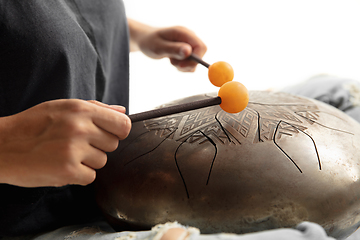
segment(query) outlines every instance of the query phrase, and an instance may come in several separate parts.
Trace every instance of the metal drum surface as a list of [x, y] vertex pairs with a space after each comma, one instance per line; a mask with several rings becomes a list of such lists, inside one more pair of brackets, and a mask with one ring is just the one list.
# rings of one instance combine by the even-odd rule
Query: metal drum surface
[[[286, 227], [294, 227], [302, 221], [316, 222], [322, 226], [331, 237], [344, 238], [356, 230], [360, 221], [360, 186], [359, 182], [360, 170], [360, 125], [354, 120], [335, 108], [321, 102], [284, 93], [253, 91], [250, 95], [250, 102], [245, 110], [237, 114], [225, 113], [219, 106], [215, 106], [135, 123], [128, 138], [121, 142], [117, 150], [109, 154], [107, 165], [97, 173], [97, 179], [95, 183], [97, 202], [109, 221], [114, 226], [136, 226], [140, 228], [147, 228], [159, 223], [175, 220], [183, 224], [200, 228], [202, 233], [228, 232], [243, 233]], [[169, 105], [197, 100], [215, 95], [209, 94], [182, 99]]]

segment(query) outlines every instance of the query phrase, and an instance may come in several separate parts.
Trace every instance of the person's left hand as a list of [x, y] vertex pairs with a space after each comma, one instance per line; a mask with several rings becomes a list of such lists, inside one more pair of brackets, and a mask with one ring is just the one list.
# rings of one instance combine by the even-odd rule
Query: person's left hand
[[129, 24], [131, 40], [131, 50], [141, 50], [146, 55], [152, 58], [157, 59], [168, 57], [173, 65], [181, 71], [188, 72], [194, 72], [197, 63], [191, 60], [187, 59], [192, 52], [202, 58], [207, 49], [206, 45], [190, 30], [184, 27], [179, 26], [166, 28], [154, 28], [135, 21], [130, 19], [129, 20]]

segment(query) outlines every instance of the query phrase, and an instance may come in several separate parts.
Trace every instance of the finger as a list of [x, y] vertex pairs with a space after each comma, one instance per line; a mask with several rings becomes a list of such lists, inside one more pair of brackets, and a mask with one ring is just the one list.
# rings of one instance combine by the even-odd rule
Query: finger
[[193, 61], [188, 59], [186, 60], [184, 60], [170, 59], [171, 64], [175, 66], [179, 71], [186, 72], [194, 72], [196, 68], [197, 64], [197, 63]]
[[89, 102], [99, 106], [114, 110], [119, 112], [124, 113], [126, 112], [126, 108], [124, 106], [116, 105], [110, 105], [94, 100], [90, 100], [86, 101]]
[[90, 184], [95, 180], [96, 176], [96, 172], [94, 169], [87, 166], [83, 164], [81, 164], [78, 170], [79, 172], [78, 176], [76, 180], [75, 179], [73, 184], [83, 185], [84, 186]]
[[[67, 153], [60, 154], [61, 161], [58, 162], [57, 166], [55, 166], [57, 178], [60, 177], [59, 181], [62, 183], [55, 186], [63, 186], [65, 182], [65, 184], [74, 184], [85, 185], [89, 184], [95, 180], [96, 174], [95, 169], [99, 169], [105, 166], [107, 161], [107, 157], [106, 153], [90, 145], [89, 144], [86, 139], [77, 139], [70, 145], [68, 144], [64, 144], [64, 151]], [[53, 164], [50, 168], [54, 169]]]
[[88, 135], [88, 141], [90, 145], [104, 152], [111, 152], [117, 149], [119, 141], [119, 138], [113, 134], [110, 133], [94, 125], [93, 126], [93, 127]]
[[106, 153], [100, 150], [89, 145], [88, 144], [88, 148], [81, 161], [81, 165], [82, 164], [92, 169], [99, 169], [105, 166], [105, 165], [107, 161], [107, 157]]
[[110, 109], [102, 107], [97, 107], [92, 113], [91, 117], [94, 124], [100, 128], [116, 136], [121, 140], [127, 137], [130, 131], [131, 127], [131, 121], [128, 116], [122, 113], [114, 111]]
[[188, 44], [183, 42], [175, 42], [163, 40], [159, 40], [156, 45], [153, 46], [153, 51], [156, 52], [159, 58], [163, 58], [166, 57], [181, 60], [185, 59], [190, 55], [192, 51], [192, 47]]
[[207, 48], [205, 44], [201, 44], [203, 45], [197, 45], [193, 47], [193, 51], [192, 52], [201, 58], [204, 56], [207, 50]]
[[76, 153], [77, 156], [72, 163], [65, 164], [68, 166], [63, 169], [61, 176], [61, 181], [65, 181], [67, 185], [68, 184], [72, 184], [87, 185], [91, 183], [95, 180], [96, 174], [95, 168], [96, 169], [100, 168], [106, 164], [107, 158], [103, 157], [105, 153], [97, 149], [90, 146], [90, 145], [77, 142], [78, 151]]
[[204, 45], [204, 43], [190, 30], [186, 28], [182, 27], [170, 27], [172, 28], [167, 28], [160, 31], [159, 32], [160, 37], [165, 40], [175, 42], [182, 42], [187, 43], [193, 48], [196, 46], [200, 45]]
[[[206, 45], [202, 42], [200, 38], [199, 38], [190, 30], [186, 28], [182, 27], [171, 27], [173, 28], [168, 28], [160, 31], [159, 36], [164, 40], [170, 42], [177, 42], [182, 44], [177, 45], [178, 49], [177, 48], [177, 52], [181, 52], [181, 48], [183, 45], [183, 54], [177, 57], [172, 57], [179, 60], [181, 60], [187, 57], [193, 52], [197, 54], [198, 56], [202, 57], [205, 53], [207, 49]], [[184, 49], [187, 43], [191, 48]], [[185, 55], [185, 57], [181, 58], [182, 55]]]

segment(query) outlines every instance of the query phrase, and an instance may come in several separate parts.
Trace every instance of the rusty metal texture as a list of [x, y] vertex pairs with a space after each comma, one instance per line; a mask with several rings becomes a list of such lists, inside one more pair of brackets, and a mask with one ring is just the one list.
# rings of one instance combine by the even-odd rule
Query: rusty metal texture
[[[315, 222], [323, 226], [329, 235], [338, 238], [344, 238], [356, 230], [360, 221], [360, 186], [359, 182], [360, 170], [360, 125], [354, 120], [335, 108], [318, 101], [278, 92], [251, 91], [249, 104], [245, 110], [237, 114], [225, 113], [219, 105], [135, 123], [128, 138], [121, 142], [117, 150], [108, 155], [108, 164], [97, 173], [97, 179], [95, 183], [97, 202], [110, 223], [119, 229], [133, 227], [140, 229], [148, 228], [156, 224], [175, 220], [183, 224], [200, 228], [202, 233], [228, 232], [245, 233], [277, 228], [292, 227], [303, 221]], [[173, 102], [177, 104], [215, 96], [213, 94], [191, 97]]]

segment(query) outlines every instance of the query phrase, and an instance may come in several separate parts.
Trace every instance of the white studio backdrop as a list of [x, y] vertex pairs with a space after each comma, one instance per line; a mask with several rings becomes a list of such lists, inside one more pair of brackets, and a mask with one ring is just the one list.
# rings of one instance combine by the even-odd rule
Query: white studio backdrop
[[[241, 82], [250, 90], [278, 89], [301, 82], [315, 75], [326, 74], [360, 80], [360, 0], [203, 0], [124, 0], [128, 17], [152, 26], [163, 27], [178, 25], [184, 26], [192, 30], [206, 43], [208, 50], [203, 59], [210, 64], [219, 61], [225, 61], [231, 64], [235, 72], [235, 80]], [[207, 77], [207, 69], [199, 64], [195, 73], [182, 73], [170, 64], [169, 59], [153, 60], [137, 52], [130, 54], [130, 112], [134, 113], [148, 110], [167, 102], [192, 95], [218, 91], [217, 87], [212, 86]]]

